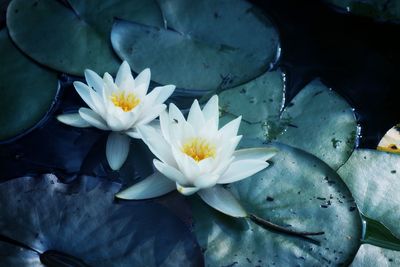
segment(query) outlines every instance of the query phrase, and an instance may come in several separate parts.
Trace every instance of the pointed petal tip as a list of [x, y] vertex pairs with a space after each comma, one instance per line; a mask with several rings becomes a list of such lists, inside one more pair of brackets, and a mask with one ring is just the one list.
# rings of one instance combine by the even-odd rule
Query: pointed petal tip
[[79, 114], [80, 113], [75, 113], [71, 114], [61, 114], [56, 117], [56, 119], [60, 122], [70, 126], [78, 127], [83, 128], [89, 127], [93, 126], [83, 119], [82, 118]]
[[129, 147], [130, 142], [130, 138], [127, 135], [119, 133], [113, 132], [111, 133], [110, 133], [107, 140], [106, 149], [106, 157], [111, 169], [115, 170], [119, 170], [125, 162], [127, 158], [129, 152], [130, 146]]
[[115, 197], [122, 199], [129, 200], [140, 200], [153, 198], [161, 196], [166, 194], [174, 190], [175, 190], [175, 183], [168, 179], [159, 172], [155, 172], [155, 173], [151, 175], [143, 180], [124, 190], [116, 194]]
[[198, 194], [206, 204], [218, 211], [232, 217], [241, 218], [248, 217], [247, 213], [240, 203], [232, 193], [226, 189], [218, 185], [216, 186], [199, 191]]

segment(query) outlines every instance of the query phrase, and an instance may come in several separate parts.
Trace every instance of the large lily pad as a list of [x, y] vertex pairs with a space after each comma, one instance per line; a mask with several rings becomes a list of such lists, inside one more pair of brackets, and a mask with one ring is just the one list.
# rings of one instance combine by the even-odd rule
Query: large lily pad
[[[321, 242], [319, 246], [307, 240], [267, 230], [244, 219], [237, 219], [223, 215], [209, 208], [202, 202], [194, 202], [195, 232], [201, 245], [205, 250], [205, 260], [207, 266], [258, 266], [306, 266], [339, 265], [348, 264], [354, 256], [358, 248], [361, 235], [361, 219], [348, 189], [337, 174], [326, 164], [312, 155], [300, 150], [283, 145], [274, 145], [279, 148], [280, 152], [272, 158], [272, 166], [257, 174], [240, 182], [232, 184], [228, 187], [248, 211], [282, 226], [303, 231], [324, 231], [325, 235], [314, 237]], [[260, 144], [259, 140], [252, 144]]]
[[221, 119], [222, 124], [236, 116], [243, 115], [240, 133], [247, 137], [256, 138], [266, 141], [274, 140], [302, 149], [315, 155], [323, 160], [335, 169], [339, 168], [348, 158], [356, 145], [357, 133], [357, 124], [354, 111], [344, 99], [319, 81], [315, 80], [306, 86], [290, 103], [286, 104], [286, 108], [281, 112], [284, 89], [283, 77], [281, 72], [268, 72], [259, 78], [248, 83], [220, 93], [220, 104], [223, 115]]
[[0, 140], [5, 140], [23, 133], [30, 129], [41, 121], [41, 120], [51, 108], [56, 95], [58, 91], [58, 83], [56, 74], [39, 66], [24, 56], [12, 43], [9, 37], [6, 29], [0, 30], [0, 50], [2, 54], [0, 58], [0, 81], [0, 104], [1, 108], [0, 119]]
[[82, 75], [85, 68], [91, 69], [99, 73], [107, 72], [116, 72], [120, 62], [112, 50], [109, 37], [114, 17], [118, 17], [151, 25], [162, 25], [162, 17], [157, 3], [153, 0], [117, 1], [103, 1], [99, 0], [89, 1], [79, 1], [75, 0], [63, 1], [70, 5], [63, 5], [61, 1], [47, 0], [13, 0], [8, 8], [7, 21], [11, 36], [17, 46], [31, 57], [41, 63], [59, 71], [71, 74]]
[[352, 155], [346, 163], [340, 168], [338, 172], [350, 189], [361, 212], [366, 216], [382, 223], [391, 230], [394, 235], [400, 238], [400, 230], [398, 226], [399, 218], [397, 211], [400, 204], [400, 155], [373, 150], [365, 149], [354, 150]]
[[[88, 177], [83, 178], [79, 183], [67, 185], [59, 183], [56, 177], [52, 175], [46, 175], [42, 177], [23, 177], [6, 182], [0, 185], [0, 205], [2, 212], [0, 220], [0, 234], [7, 237], [23, 243], [43, 254], [53, 251], [66, 254], [92, 266], [173, 266], [178, 262], [184, 266], [198, 266], [202, 261], [200, 252], [191, 234], [184, 224], [160, 205], [149, 203], [113, 203], [114, 194], [119, 191], [119, 185]], [[44, 266], [41, 262], [37, 253], [0, 241], [0, 266]]]
[[384, 267], [395, 267], [400, 266], [400, 252], [381, 248], [367, 244], [361, 246], [358, 252], [351, 265], [351, 267], [377, 267], [375, 266]]
[[384, 0], [386, 1], [378, 0], [326, 0], [324, 1], [341, 9], [342, 11], [352, 13], [358, 15], [370, 17], [375, 19], [379, 21], [386, 21], [400, 23], [400, 1], [396, 0]]
[[173, 83], [179, 88], [201, 90], [214, 90], [220, 88], [232, 87], [255, 78], [263, 73], [275, 59], [278, 51], [278, 33], [266, 16], [257, 8], [246, 1], [212, 0], [193, 1], [177, 0], [159, 1], [166, 25], [162, 28], [124, 21], [117, 21], [114, 25], [111, 37], [113, 46], [118, 55], [129, 62], [134, 71], [138, 71], [146, 67], [150, 67], [152, 71], [152, 79], [157, 82], [163, 84]]
[[281, 120], [285, 125], [284, 130], [281, 135], [276, 137], [277, 141], [305, 150], [315, 155], [329, 164], [332, 168], [337, 169], [348, 159], [355, 148], [358, 136], [358, 128], [354, 111], [344, 99], [336, 93], [328, 88], [317, 79], [306, 86], [287, 106], [281, 116]]

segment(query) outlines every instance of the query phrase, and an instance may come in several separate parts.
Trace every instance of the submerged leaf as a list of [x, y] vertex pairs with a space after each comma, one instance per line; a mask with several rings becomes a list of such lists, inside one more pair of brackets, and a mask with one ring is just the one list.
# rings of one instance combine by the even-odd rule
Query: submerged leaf
[[[198, 266], [202, 262], [200, 252], [190, 232], [182, 222], [160, 205], [149, 203], [114, 203], [113, 199], [120, 186], [116, 184], [89, 177], [82, 177], [78, 182], [70, 184], [61, 184], [54, 175], [45, 175], [40, 177], [23, 177], [0, 184], [0, 204], [3, 214], [0, 218], [0, 234], [23, 243], [42, 254], [42, 260], [54, 262], [72, 262], [94, 266], [170, 266], [178, 262], [186, 266]], [[7, 242], [0, 242], [0, 266], [45, 266], [38, 254], [30, 250], [22, 249]]]
[[0, 30], [0, 50], [2, 54], [0, 58], [0, 78], [1, 82], [0, 87], [0, 105], [1, 109], [0, 116], [0, 141], [14, 137], [27, 131], [39, 123], [51, 108], [58, 91], [58, 87], [57, 74], [46, 69], [36, 64], [25, 56], [14, 46], [9, 38], [7, 29]]

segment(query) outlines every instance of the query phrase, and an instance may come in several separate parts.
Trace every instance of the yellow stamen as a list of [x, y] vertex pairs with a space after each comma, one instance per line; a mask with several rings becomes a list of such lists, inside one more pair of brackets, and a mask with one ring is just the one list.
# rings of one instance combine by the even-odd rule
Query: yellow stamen
[[119, 107], [125, 112], [131, 111], [133, 109], [140, 103], [140, 99], [133, 93], [127, 93], [124, 91], [120, 91], [118, 92], [114, 92], [110, 97], [111, 100], [116, 107]]
[[205, 139], [197, 137], [196, 138], [192, 138], [183, 144], [182, 148], [182, 152], [191, 157], [196, 161], [198, 162], [204, 159], [211, 157], [215, 157], [216, 151], [216, 149], [214, 145], [209, 142]]

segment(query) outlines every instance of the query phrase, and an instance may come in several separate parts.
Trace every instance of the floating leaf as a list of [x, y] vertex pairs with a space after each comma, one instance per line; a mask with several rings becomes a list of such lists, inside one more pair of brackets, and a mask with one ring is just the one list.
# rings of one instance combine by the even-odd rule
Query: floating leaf
[[366, 244], [361, 246], [355, 258], [350, 266], [353, 267], [374, 267], [378, 266], [383, 267], [383, 266], [388, 267], [395, 267], [400, 266], [400, 252], [381, 248]]
[[[54, 175], [46, 175], [41, 177], [23, 177], [0, 184], [0, 203], [2, 214], [0, 221], [0, 234], [22, 243], [39, 252], [48, 261], [64, 261], [83, 262], [90, 266], [172, 266], [177, 262], [187, 266], [198, 266], [202, 261], [200, 252], [190, 232], [183, 223], [161, 206], [157, 204], [148, 203], [113, 203], [114, 194], [119, 191], [119, 185], [84, 176], [79, 182], [67, 185], [60, 183]], [[13, 246], [8, 242], [0, 242], [0, 266], [44, 266], [40, 261], [38, 254], [26, 249], [22, 249], [18, 246]]]
[[337, 7], [343, 11], [351, 13], [358, 15], [370, 17], [375, 19], [379, 21], [386, 21], [400, 23], [400, 1], [396, 0], [388, 0], [384, 1], [380, 0], [326, 0], [324, 1], [336, 7]]
[[69, 0], [71, 1], [63, 1], [71, 6], [66, 6], [59, 1], [49, 0], [13, 0], [8, 8], [7, 21], [11, 37], [18, 47], [35, 60], [56, 70], [67, 73], [82, 76], [84, 69], [89, 68], [99, 73], [110, 72], [115, 73], [119, 65], [119, 61], [112, 50], [109, 37], [114, 17], [122, 18], [152, 25], [162, 25], [162, 17], [157, 3], [153, 0], [117, 1], [103, 1], [99, 0], [87, 1]]
[[0, 140], [8, 139], [21, 134], [32, 128], [40, 122], [52, 106], [56, 95], [58, 91], [58, 86], [57, 75], [37, 65], [22, 54], [12, 43], [9, 37], [6, 29], [0, 30], [0, 50], [3, 54], [0, 58], [0, 78], [1, 82], [0, 89], [0, 104], [1, 108], [0, 119]]
[[400, 155], [373, 150], [365, 149], [359, 149], [354, 151], [348, 161], [340, 168], [338, 172], [350, 189], [361, 212], [366, 216], [382, 223], [398, 238], [400, 238], [400, 230], [398, 226], [399, 221], [399, 217], [396, 212], [400, 204]]
[[355, 115], [353, 110], [345, 100], [333, 91], [329, 89], [319, 81], [315, 80], [309, 84], [288, 104], [281, 117], [281, 121], [286, 125], [284, 132], [275, 139], [278, 141], [304, 150], [313, 154], [329, 164], [332, 168], [337, 169], [349, 158], [356, 145], [357, 133], [358, 129]]
[[357, 124], [353, 110], [344, 99], [317, 80], [310, 83], [293, 99], [281, 113], [284, 89], [283, 77], [280, 71], [275, 72], [268, 72], [259, 78], [241, 86], [220, 93], [220, 104], [223, 115], [221, 119], [223, 123], [243, 113], [243, 117], [240, 132], [247, 137], [258, 138], [265, 141], [275, 140], [304, 150], [315, 155], [323, 160], [336, 170], [348, 159], [356, 144], [357, 132]]
[[246, 1], [212, 0], [195, 1], [175, 0], [163, 1], [159, 1], [167, 27], [162, 28], [124, 21], [116, 21], [113, 27], [111, 38], [114, 49], [121, 58], [129, 62], [133, 70], [137, 72], [146, 67], [150, 67], [152, 71], [152, 80], [162, 84], [172, 83], [183, 89], [208, 90], [231, 87], [253, 79], [267, 70], [276, 57], [278, 49], [278, 33], [266, 16], [257, 8]]
[[[350, 192], [335, 171], [319, 159], [303, 151], [283, 145], [274, 145], [281, 151], [272, 158], [272, 166], [257, 174], [240, 182], [231, 184], [228, 188], [237, 198], [247, 211], [282, 226], [301, 231], [324, 231], [325, 235], [313, 237], [320, 242], [320, 246], [307, 240], [267, 230], [245, 219], [236, 219], [224, 215], [210, 208], [200, 201], [194, 201], [195, 232], [201, 245], [205, 251], [206, 266], [252, 266], [256, 265], [267, 266], [284, 266], [299, 265], [303, 266], [342, 265], [350, 263], [358, 248], [361, 235], [361, 223], [360, 216], [352, 200]], [[254, 141], [256, 145], [260, 145], [260, 141]], [[246, 140], [246, 145], [251, 144]]]

